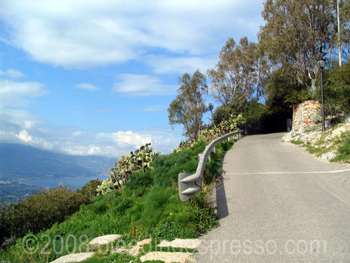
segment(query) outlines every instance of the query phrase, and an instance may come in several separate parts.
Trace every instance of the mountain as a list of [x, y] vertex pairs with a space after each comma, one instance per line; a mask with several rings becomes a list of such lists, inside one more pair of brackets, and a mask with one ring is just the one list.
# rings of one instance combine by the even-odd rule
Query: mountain
[[20, 179], [40, 179], [47, 178], [70, 177], [86, 177], [105, 174], [109, 174], [109, 169], [114, 166], [115, 159], [110, 159], [109, 165], [107, 158], [95, 156], [73, 156], [56, 153], [39, 149], [29, 146], [17, 144], [2, 143], [4, 144], [0, 144], [0, 181], [9, 181], [13, 182], [20, 181]]

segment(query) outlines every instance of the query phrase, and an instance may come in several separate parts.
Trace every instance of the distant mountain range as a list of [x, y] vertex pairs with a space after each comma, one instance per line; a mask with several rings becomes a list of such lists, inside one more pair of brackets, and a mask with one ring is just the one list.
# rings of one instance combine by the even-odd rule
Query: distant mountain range
[[108, 161], [106, 158], [95, 156], [71, 156], [38, 149], [33, 147], [19, 144], [14, 144], [4, 143], [0, 145], [0, 181], [18, 182], [22, 179], [38, 179], [64, 177], [86, 177], [98, 175], [105, 175], [109, 174], [109, 169], [113, 167], [117, 159], [113, 158]]
[[[38, 149], [33, 147], [19, 144], [12, 144], [4, 143], [0, 145], [0, 205], [5, 205], [9, 203], [15, 203], [28, 197], [41, 190], [47, 189], [40, 182], [41, 179], [46, 179], [68, 177], [79, 177], [83, 179], [86, 177], [93, 177], [97, 178], [105, 175], [109, 175], [110, 168], [114, 167], [114, 163], [118, 160], [114, 158], [109, 160], [106, 158], [95, 156], [71, 156]], [[27, 185], [25, 181], [31, 179], [39, 179], [38, 185]]]

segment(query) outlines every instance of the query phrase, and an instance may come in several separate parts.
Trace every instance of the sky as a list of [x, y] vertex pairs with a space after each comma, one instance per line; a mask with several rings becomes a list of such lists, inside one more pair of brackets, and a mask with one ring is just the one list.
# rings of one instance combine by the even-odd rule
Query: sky
[[181, 125], [170, 127], [167, 109], [176, 96], [179, 87], [178, 78], [186, 73], [192, 74], [198, 69], [203, 73], [217, 64], [221, 48], [230, 37], [238, 42], [241, 37], [247, 36], [249, 41], [257, 42], [258, 27], [264, 24], [261, 15], [264, 0], [218, 0], [214, 1], [200, 0], [150, 0], [146, 1], [90, 0], [0, 0], [0, 143], [19, 143], [51, 151], [74, 155], [94, 155], [108, 157], [117, 157], [150, 142], [155, 150], [168, 154], [184, 139]]

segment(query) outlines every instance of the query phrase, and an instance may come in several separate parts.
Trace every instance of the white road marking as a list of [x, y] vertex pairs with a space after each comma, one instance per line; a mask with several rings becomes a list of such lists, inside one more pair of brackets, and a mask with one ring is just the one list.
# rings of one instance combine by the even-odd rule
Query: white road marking
[[230, 173], [224, 172], [224, 175], [258, 175], [275, 174], [317, 174], [315, 173], [319, 174], [336, 173], [349, 172], [350, 170], [350, 169], [345, 169], [345, 170], [327, 171], [321, 171], [303, 172], [265, 172], [247, 173]]

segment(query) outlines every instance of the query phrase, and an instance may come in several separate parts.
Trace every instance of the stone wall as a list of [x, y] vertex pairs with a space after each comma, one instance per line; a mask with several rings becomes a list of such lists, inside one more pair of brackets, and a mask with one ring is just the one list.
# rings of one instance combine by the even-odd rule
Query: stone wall
[[319, 114], [320, 112], [321, 103], [317, 101], [313, 100], [309, 100], [293, 107], [293, 130], [297, 130], [301, 128], [302, 127], [306, 127], [314, 123], [314, 115]]

